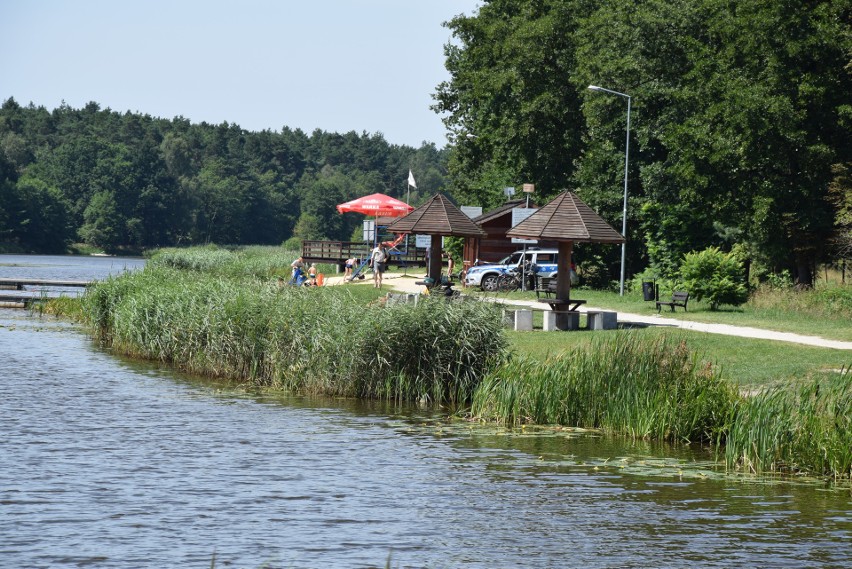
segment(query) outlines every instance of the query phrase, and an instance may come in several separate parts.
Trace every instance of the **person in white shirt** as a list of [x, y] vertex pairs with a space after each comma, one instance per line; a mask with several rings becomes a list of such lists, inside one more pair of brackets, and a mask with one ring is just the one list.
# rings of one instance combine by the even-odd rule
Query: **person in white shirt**
[[372, 250], [370, 262], [373, 270], [374, 280], [374, 288], [382, 289], [382, 282], [383, 274], [386, 270], [387, 256], [387, 251], [381, 243]]

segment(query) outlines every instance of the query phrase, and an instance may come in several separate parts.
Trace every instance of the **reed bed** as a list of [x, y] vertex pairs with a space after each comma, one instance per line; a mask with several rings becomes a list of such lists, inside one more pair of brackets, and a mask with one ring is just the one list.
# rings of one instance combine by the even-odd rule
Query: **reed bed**
[[511, 425], [528, 424], [555, 424], [598, 429], [609, 433], [676, 442], [710, 443], [728, 468], [756, 473], [798, 473], [849, 481], [852, 477], [852, 372], [848, 368], [833, 377], [810, 380], [797, 386], [777, 385], [754, 394], [740, 395], [732, 384], [721, 377], [713, 366], [699, 361], [676, 336], [648, 338], [631, 332], [593, 340], [545, 361], [522, 356], [513, 358], [486, 375], [474, 394], [471, 411], [474, 418]]
[[468, 402], [480, 377], [502, 360], [506, 345], [497, 308], [478, 302], [449, 302], [439, 298], [389, 307], [381, 303], [366, 304], [343, 287], [315, 288], [282, 287], [268, 280], [242, 276], [237, 279], [220, 276], [233, 271], [224, 264], [218, 275], [175, 269], [170, 262], [99, 283], [85, 298], [85, 312], [97, 337], [116, 351], [136, 357], [170, 362], [189, 372], [208, 376], [231, 378], [249, 385], [309, 394], [455, 403]]
[[845, 369], [835, 377], [809, 381], [796, 388], [774, 387], [737, 401], [734, 418], [727, 436], [724, 451], [725, 461], [728, 466], [753, 472], [807, 473], [836, 478], [852, 479], [852, 371]]
[[685, 442], [718, 440], [730, 421], [736, 390], [721, 378], [712, 366], [702, 364], [687, 349], [684, 342], [673, 341], [666, 337], [651, 339], [632, 333], [602, 336], [586, 346], [579, 346], [543, 362], [525, 357], [516, 357], [484, 378], [474, 396], [471, 413], [484, 420], [495, 420], [508, 424], [532, 423], [569, 425], [627, 434], [634, 437]]
[[210, 246], [186, 248], [187, 249], [169, 248], [157, 250], [147, 264], [152, 268], [169, 268], [196, 272], [232, 278], [265, 278], [269, 279], [279, 276], [290, 277], [290, 266], [293, 260], [301, 254], [299, 251], [267, 246], [253, 246], [229, 249], [211, 245]]

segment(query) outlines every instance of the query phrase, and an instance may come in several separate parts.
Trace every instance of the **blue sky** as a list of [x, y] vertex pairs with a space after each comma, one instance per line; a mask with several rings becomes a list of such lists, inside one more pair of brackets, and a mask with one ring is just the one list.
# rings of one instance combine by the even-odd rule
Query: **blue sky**
[[118, 112], [139, 112], [170, 119], [179, 115], [193, 122], [236, 123], [248, 130], [299, 128], [309, 133], [317, 128], [334, 132], [382, 133], [388, 142], [419, 147], [423, 141], [446, 145], [445, 131], [439, 116], [429, 109], [436, 85], [447, 78], [442, 47], [450, 40], [450, 32], [440, 24], [461, 13], [471, 16], [482, 2], [469, 0], [0, 0], [0, 101], [12, 97], [21, 105], [32, 103], [52, 110], [64, 101], [76, 109], [91, 101]]

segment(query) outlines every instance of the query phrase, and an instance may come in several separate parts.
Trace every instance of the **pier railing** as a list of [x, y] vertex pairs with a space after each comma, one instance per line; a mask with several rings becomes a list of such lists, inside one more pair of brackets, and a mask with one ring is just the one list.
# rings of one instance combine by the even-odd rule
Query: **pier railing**
[[[304, 241], [302, 247], [302, 256], [305, 262], [325, 263], [343, 265], [346, 260], [353, 258], [362, 260], [368, 258], [373, 248], [368, 244], [363, 242], [326, 241]], [[407, 250], [394, 249], [390, 250], [390, 264], [402, 266], [406, 265], [425, 266], [427, 262], [425, 250], [410, 246]]]

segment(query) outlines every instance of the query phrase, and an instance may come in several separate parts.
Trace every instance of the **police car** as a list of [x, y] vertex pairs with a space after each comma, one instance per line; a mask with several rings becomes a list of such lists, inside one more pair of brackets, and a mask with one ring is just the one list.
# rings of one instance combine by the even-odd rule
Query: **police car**
[[511, 269], [518, 267], [526, 260], [533, 264], [536, 268], [537, 277], [552, 277], [556, 275], [558, 254], [557, 249], [528, 249], [524, 251], [516, 251], [496, 264], [476, 265], [468, 269], [465, 278], [465, 286], [478, 286], [485, 291], [497, 291], [497, 283], [500, 276], [506, 273]]

